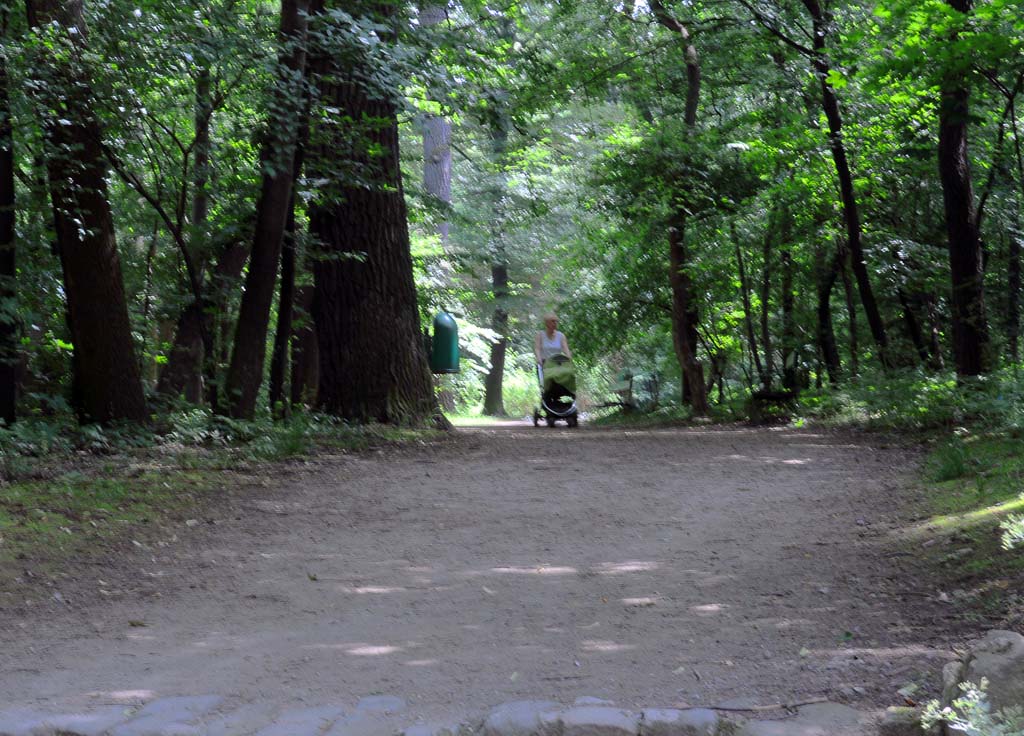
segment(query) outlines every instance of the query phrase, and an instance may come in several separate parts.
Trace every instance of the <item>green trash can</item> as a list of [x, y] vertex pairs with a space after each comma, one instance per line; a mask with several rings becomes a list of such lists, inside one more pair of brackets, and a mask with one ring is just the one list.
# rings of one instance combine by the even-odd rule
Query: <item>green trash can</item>
[[430, 366], [433, 374], [451, 374], [459, 372], [459, 360], [458, 329], [454, 318], [448, 312], [439, 312], [433, 320], [433, 335], [430, 347]]

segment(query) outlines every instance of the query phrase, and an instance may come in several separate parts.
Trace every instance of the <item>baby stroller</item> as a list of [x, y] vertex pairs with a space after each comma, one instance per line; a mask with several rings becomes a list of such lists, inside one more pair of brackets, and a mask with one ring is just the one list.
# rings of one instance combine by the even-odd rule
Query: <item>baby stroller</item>
[[534, 426], [538, 426], [542, 417], [550, 428], [555, 426], [557, 420], [564, 419], [569, 427], [576, 427], [578, 423], [578, 413], [575, 400], [576, 382], [576, 373], [571, 359], [563, 354], [556, 354], [546, 359], [542, 365], [537, 367], [539, 388], [541, 393], [541, 407], [534, 410], [533, 421]]

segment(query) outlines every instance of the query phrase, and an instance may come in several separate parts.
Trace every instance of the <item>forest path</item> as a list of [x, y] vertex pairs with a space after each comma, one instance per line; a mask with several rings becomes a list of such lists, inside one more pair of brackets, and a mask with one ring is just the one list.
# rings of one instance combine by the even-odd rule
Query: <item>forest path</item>
[[578, 696], [607, 697], [623, 707], [719, 704], [730, 699], [767, 704], [827, 697], [864, 708], [896, 703], [895, 690], [910, 682], [934, 682], [951, 643], [932, 602], [912, 589], [889, 537], [900, 522], [912, 456], [863, 436], [788, 429], [549, 429], [512, 423], [460, 430], [458, 439], [435, 446], [326, 460], [309, 470], [286, 471], [282, 480], [236, 492], [211, 507], [214, 523], [177, 529], [182, 542], [139, 554], [137, 575], [149, 592], [0, 627], [0, 706], [79, 708], [177, 695], [216, 694], [233, 704], [336, 704], [347, 709], [363, 696], [387, 693], [407, 700], [406, 720], [471, 718], [504, 701], [538, 697], [568, 703]]

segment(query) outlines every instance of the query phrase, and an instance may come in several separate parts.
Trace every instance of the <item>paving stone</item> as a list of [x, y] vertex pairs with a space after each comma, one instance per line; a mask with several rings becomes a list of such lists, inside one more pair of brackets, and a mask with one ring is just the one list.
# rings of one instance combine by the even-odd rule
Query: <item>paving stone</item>
[[45, 719], [45, 727], [37, 731], [35, 736], [48, 736], [53, 733], [62, 736], [102, 736], [114, 727], [125, 722], [133, 717], [132, 710], [123, 706], [113, 706], [88, 712], [57, 715]]
[[739, 736], [862, 736], [866, 731], [859, 713], [851, 708], [839, 704], [829, 703], [822, 703], [801, 708], [796, 718], [773, 721], [750, 721], [740, 729]]
[[402, 711], [407, 707], [406, 701], [398, 696], [371, 696], [362, 698], [356, 705], [356, 711], [366, 713], [370, 712], [389, 713], [394, 713]]
[[713, 710], [697, 708], [684, 710], [674, 709], [646, 709], [642, 711], [640, 726], [640, 736], [714, 736], [721, 720]]
[[257, 732], [256, 736], [318, 736], [334, 724], [344, 713], [343, 708], [336, 706], [322, 706], [317, 707], [297, 709], [283, 712], [269, 725]]
[[223, 700], [220, 696], [183, 696], [163, 698], [151, 702], [137, 712], [131, 720], [110, 730], [110, 736], [190, 736], [198, 731], [185, 729], [184, 727], [219, 706]]
[[[558, 726], [557, 711], [560, 706], [556, 702], [531, 700], [532, 701], [515, 701], [503, 704], [493, 709], [487, 717], [483, 725], [483, 736], [534, 736], [538, 734], [557, 733]], [[554, 722], [544, 716], [554, 715]]]
[[396, 736], [401, 730], [386, 720], [374, 717], [366, 713], [358, 713], [348, 717], [339, 719], [324, 736]]
[[921, 710], [916, 708], [902, 707], [887, 707], [879, 726], [878, 732], [880, 736], [924, 736], [925, 732], [920, 722]]
[[0, 712], [0, 736], [33, 736], [35, 730], [43, 726], [47, 714], [27, 709], [18, 709]]
[[417, 724], [406, 729], [402, 732], [402, 736], [458, 736], [462, 735], [469, 736], [473, 731], [463, 724], [452, 725], [450, 724], [428, 724]]
[[561, 723], [563, 736], [638, 736], [640, 717], [637, 713], [606, 706], [579, 706], [570, 708], [562, 712], [559, 719]]

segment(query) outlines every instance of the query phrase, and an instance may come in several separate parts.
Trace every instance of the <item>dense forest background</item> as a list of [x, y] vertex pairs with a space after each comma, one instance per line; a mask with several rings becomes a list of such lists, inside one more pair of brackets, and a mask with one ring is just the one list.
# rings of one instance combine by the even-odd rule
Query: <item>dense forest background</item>
[[[81, 423], [148, 423], [184, 409], [246, 421], [310, 408], [354, 422], [422, 423], [446, 410], [523, 415], [534, 400], [532, 341], [543, 313], [557, 309], [595, 403], [608, 396], [608, 380], [629, 369], [642, 404], [700, 415], [736, 415], [754, 397], [805, 395], [822, 404], [846, 387], [874, 391], [912, 417], [936, 402], [963, 407], [965, 393], [986, 396], [985, 410], [1017, 411], [1024, 172], [1019, 105], [1024, 84], [1024, 17], [1016, 0], [736, 0], [410, 4], [396, 2], [31, 0], [0, 5], [0, 416], [7, 423], [75, 416]], [[458, 317], [465, 361], [460, 377], [431, 379], [422, 332], [441, 308]]]

